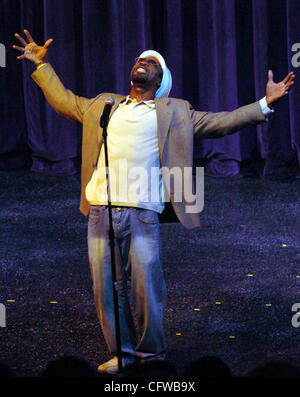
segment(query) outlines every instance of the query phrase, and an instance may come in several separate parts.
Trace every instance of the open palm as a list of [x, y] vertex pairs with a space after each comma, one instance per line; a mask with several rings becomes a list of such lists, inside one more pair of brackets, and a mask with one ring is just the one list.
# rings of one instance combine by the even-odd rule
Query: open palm
[[289, 90], [294, 83], [294, 80], [295, 76], [293, 72], [290, 72], [281, 82], [277, 83], [274, 82], [273, 78], [273, 74], [272, 70], [269, 70], [268, 75], [268, 81], [266, 89], [266, 97], [268, 105], [271, 106], [276, 102], [283, 97], [288, 94]]
[[26, 59], [31, 61], [37, 64], [44, 60], [46, 56], [48, 48], [52, 42], [53, 40], [54, 39], [50, 39], [45, 42], [44, 46], [41, 46], [37, 45], [27, 30], [23, 30], [27, 38], [28, 42], [25, 41], [20, 35], [16, 33], [15, 36], [20, 42], [24, 47], [13, 45], [13, 48], [22, 52], [24, 54], [17, 57], [19, 59]]

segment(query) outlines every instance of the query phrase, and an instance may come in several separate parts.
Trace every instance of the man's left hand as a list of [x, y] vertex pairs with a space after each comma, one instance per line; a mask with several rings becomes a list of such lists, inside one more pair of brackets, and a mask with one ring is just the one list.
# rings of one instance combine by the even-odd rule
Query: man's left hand
[[272, 70], [268, 70], [268, 82], [266, 88], [266, 97], [267, 103], [269, 107], [273, 107], [274, 104], [283, 97], [288, 94], [289, 90], [294, 83], [294, 81], [295, 77], [294, 72], [290, 72], [281, 82], [277, 83], [274, 82], [273, 78], [273, 74]]

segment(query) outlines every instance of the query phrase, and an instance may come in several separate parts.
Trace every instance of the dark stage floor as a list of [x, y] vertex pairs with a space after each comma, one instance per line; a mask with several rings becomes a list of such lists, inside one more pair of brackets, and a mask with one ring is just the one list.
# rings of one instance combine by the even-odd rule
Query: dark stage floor
[[[165, 273], [168, 289], [168, 302], [165, 314], [165, 327], [168, 345], [168, 360], [181, 370], [193, 360], [205, 355], [217, 355], [230, 367], [234, 376], [243, 376], [256, 367], [274, 359], [287, 360], [300, 367], [300, 329], [292, 326], [292, 305], [300, 300], [300, 180], [273, 181], [253, 179], [230, 180], [205, 177], [205, 208], [202, 214], [202, 228], [188, 231], [178, 224], [163, 224], [161, 228]], [[29, 172], [0, 172], [1, 203], [1, 253], [0, 302], [6, 306], [6, 327], [0, 328], [0, 361], [6, 362], [17, 376], [36, 376], [45, 368], [48, 362], [66, 353], [82, 358], [96, 368], [98, 364], [110, 358], [96, 317], [87, 254], [86, 232], [88, 223], [78, 210], [80, 186], [79, 175], [64, 177], [39, 176]]]

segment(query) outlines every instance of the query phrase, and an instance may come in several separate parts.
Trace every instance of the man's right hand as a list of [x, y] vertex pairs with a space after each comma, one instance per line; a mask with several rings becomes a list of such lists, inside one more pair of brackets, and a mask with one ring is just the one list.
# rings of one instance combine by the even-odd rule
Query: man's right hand
[[35, 64], [37, 66], [42, 63], [45, 62], [45, 58], [47, 53], [48, 48], [51, 44], [53, 40], [54, 39], [50, 39], [45, 42], [44, 46], [40, 46], [36, 44], [30, 34], [27, 30], [23, 30], [27, 38], [28, 42], [28, 43], [18, 34], [16, 32], [15, 36], [21, 43], [24, 47], [20, 47], [13, 44], [13, 48], [22, 52], [24, 53], [16, 58], [21, 59], [25, 59], [29, 60]]

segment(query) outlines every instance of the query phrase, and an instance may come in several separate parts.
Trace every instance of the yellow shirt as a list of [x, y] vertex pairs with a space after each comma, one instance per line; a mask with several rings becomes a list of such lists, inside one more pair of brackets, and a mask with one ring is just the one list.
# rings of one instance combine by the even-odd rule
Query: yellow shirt
[[[112, 205], [136, 207], [148, 209], [161, 213], [165, 207], [162, 198], [162, 180], [160, 170], [159, 150], [158, 145], [157, 122], [155, 104], [153, 100], [138, 102], [127, 97], [126, 101], [120, 104], [111, 117], [107, 130], [107, 137], [109, 164], [110, 192]], [[105, 169], [104, 144], [102, 145], [99, 160], [91, 179], [86, 188], [86, 199], [93, 205], [107, 205], [107, 189]]]

